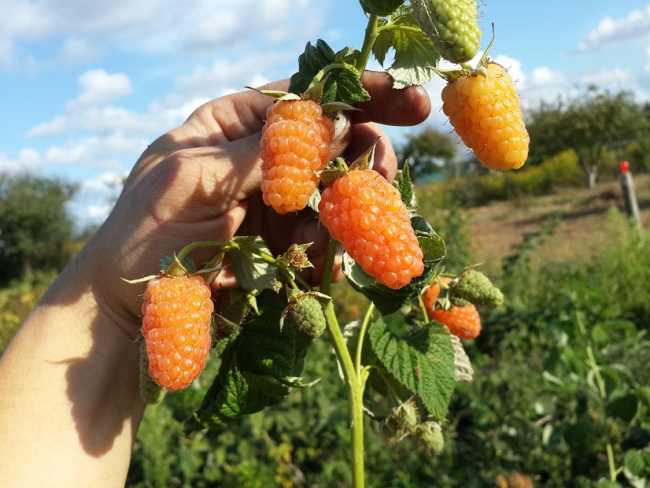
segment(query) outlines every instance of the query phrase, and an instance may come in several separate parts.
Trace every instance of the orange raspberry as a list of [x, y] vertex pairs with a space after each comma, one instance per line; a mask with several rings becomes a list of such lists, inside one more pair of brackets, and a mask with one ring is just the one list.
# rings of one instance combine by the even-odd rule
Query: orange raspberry
[[329, 159], [330, 142], [334, 135], [334, 126], [332, 121], [323, 111], [319, 104], [311, 100], [279, 100], [267, 109], [267, 120], [263, 128], [261, 146], [263, 163], [262, 167], [263, 179], [261, 186], [264, 202], [282, 214], [303, 209], [320, 181], [315, 173], [321, 171]]
[[411, 224], [407, 209], [401, 199], [399, 192], [375, 170], [354, 170], [339, 178], [323, 192], [319, 206], [320, 218], [332, 237], [342, 243], [349, 255], [369, 274], [381, 283], [393, 289], [398, 289], [406, 285], [415, 277], [419, 276], [424, 270], [423, 255]]
[[[476, 308], [473, 304], [463, 307], [452, 305], [451, 310], [447, 311], [440, 308], [436, 309], [435, 304], [440, 292], [440, 285], [436, 282], [434, 282], [424, 290], [422, 297], [428, 317], [448, 327], [451, 333], [463, 339], [471, 339], [475, 338], [480, 334], [481, 328], [480, 316]], [[451, 282], [450, 278], [440, 278], [440, 281], [444, 284]]]
[[199, 276], [184, 276], [180, 277], [160, 277], [149, 281], [144, 297], [142, 334], [145, 340], [147, 354], [149, 361], [149, 374], [158, 385], [170, 390], [178, 390], [183, 389], [199, 376], [203, 369], [211, 346], [210, 326], [213, 307], [209, 285]]
[[517, 169], [523, 165], [528, 156], [529, 136], [524, 124], [519, 100], [515, 86], [508, 72], [499, 64], [491, 62], [486, 65], [487, 78], [474, 74], [465, 74], [446, 86], [442, 91], [443, 111], [450, 119], [451, 124], [466, 146], [472, 149], [476, 157], [489, 168], [502, 170]]

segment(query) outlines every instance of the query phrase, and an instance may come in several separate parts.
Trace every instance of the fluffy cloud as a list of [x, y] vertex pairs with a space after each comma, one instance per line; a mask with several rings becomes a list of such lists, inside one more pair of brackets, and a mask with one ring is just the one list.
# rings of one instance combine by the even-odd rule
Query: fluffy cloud
[[0, 23], [0, 63], [6, 67], [15, 63], [16, 47], [50, 39], [64, 39], [59, 56], [64, 63], [92, 59], [100, 54], [105, 47], [110, 45], [129, 52], [199, 54], [213, 53], [222, 47], [232, 51], [250, 45], [274, 45], [312, 37], [321, 26], [326, 4], [312, 0], [277, 0], [270, 2], [263, 0], [243, 0], [234, 3], [220, 4], [210, 0], [197, 0], [191, 4], [169, 0], [115, 0], [111, 2], [90, 2], [79, 0], [0, 0], [0, 9], [3, 13]]
[[650, 32], [650, 4], [644, 8], [631, 11], [626, 18], [614, 20], [609, 17], [602, 19], [595, 30], [589, 33], [586, 38], [579, 46], [579, 52], [591, 51], [601, 49], [606, 46], [622, 40], [643, 37], [647, 36]]
[[71, 109], [77, 106], [102, 105], [113, 102], [122, 97], [131, 93], [133, 88], [131, 81], [128, 76], [122, 73], [109, 74], [102, 69], [87, 71], [79, 77], [79, 83], [82, 89], [78, 98], [68, 103]]

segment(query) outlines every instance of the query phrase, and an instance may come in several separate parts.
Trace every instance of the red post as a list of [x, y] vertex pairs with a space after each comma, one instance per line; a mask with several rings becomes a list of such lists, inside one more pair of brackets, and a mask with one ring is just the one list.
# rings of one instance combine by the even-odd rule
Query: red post
[[622, 191], [625, 203], [626, 211], [629, 218], [634, 221], [634, 222], [640, 230], [642, 226], [640, 216], [639, 208], [634, 186], [633, 178], [631, 172], [629, 171], [630, 163], [626, 161], [619, 162], [620, 173], [621, 171], [620, 179]]

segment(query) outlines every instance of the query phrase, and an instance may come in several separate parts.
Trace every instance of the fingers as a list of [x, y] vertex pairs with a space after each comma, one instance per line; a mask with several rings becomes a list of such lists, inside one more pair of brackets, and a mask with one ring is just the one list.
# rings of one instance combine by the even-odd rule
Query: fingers
[[371, 96], [371, 101], [355, 105], [362, 111], [353, 113], [353, 121], [358, 122], [373, 121], [377, 123], [396, 126], [410, 126], [425, 122], [431, 110], [431, 102], [425, 89], [420, 86], [415, 86], [398, 90], [392, 88], [392, 79], [386, 72], [374, 72], [366, 71], [362, 78], [363, 85]]
[[[182, 126], [176, 130], [178, 138], [186, 143], [185, 147], [215, 145], [245, 137], [261, 130], [266, 116], [266, 110], [273, 102], [272, 98], [252, 90], [247, 90], [210, 101], [198, 108]], [[366, 71], [361, 79], [372, 100], [357, 105], [362, 110], [353, 114], [354, 122], [365, 122], [372, 121], [388, 125], [403, 126], [416, 125], [427, 119], [432, 106], [426, 91], [421, 87], [415, 86], [400, 90], [392, 89], [392, 79], [387, 73]], [[277, 90], [288, 90], [289, 80], [284, 79], [259, 88]]]

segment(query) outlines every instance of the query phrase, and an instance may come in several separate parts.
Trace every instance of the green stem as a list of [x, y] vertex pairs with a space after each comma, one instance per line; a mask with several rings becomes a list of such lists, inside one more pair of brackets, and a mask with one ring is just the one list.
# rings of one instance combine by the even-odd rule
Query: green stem
[[321, 293], [326, 295], [331, 296], [331, 289], [332, 279], [334, 264], [335, 259], [338, 248], [338, 240], [330, 239], [326, 253], [326, 256], [322, 276], [320, 288]]
[[356, 63], [356, 67], [360, 77], [363, 75], [368, 62], [375, 42], [379, 34], [378, 25], [378, 16], [373, 14], [369, 16], [369, 18], [365, 33], [364, 40], [360, 55]]
[[375, 303], [371, 302], [365, 315], [359, 334], [356, 353], [356, 364], [355, 368], [357, 376], [357, 380], [359, 381], [363, 394], [363, 377], [361, 368], [361, 364], [363, 344], [368, 325], [371, 317], [374, 310], [374, 304]]
[[334, 63], [329, 65], [328, 65], [323, 68], [315, 75], [307, 89], [308, 90], [312, 88], [320, 82], [327, 73], [336, 69], [346, 69], [346, 63]]
[[351, 421], [353, 488], [364, 488], [364, 458], [362, 393], [352, 359], [346, 345], [334, 309], [333, 304], [330, 300], [325, 310], [325, 315], [328, 333], [333, 344], [335, 352], [343, 372], [344, 382], [348, 393]]
[[[363, 405], [362, 398], [363, 394], [359, 378], [357, 374], [349, 351], [346, 345], [334, 308], [332, 301], [326, 305], [325, 314], [328, 333], [343, 373], [344, 381], [348, 395], [351, 420], [352, 461], [353, 481], [353, 488], [363, 488], [365, 484], [364, 461], [363, 420]], [[320, 290], [324, 294], [331, 295], [332, 274], [339, 242], [331, 238], [327, 250]]]
[[224, 246], [229, 244], [229, 242], [217, 241], [202, 241], [200, 242], [196, 242], [189, 244], [182, 249], [177, 255], [178, 260], [182, 262], [192, 250], [201, 247], [219, 247]]
[[[590, 368], [593, 372], [597, 382], [600, 395], [603, 401], [605, 401], [607, 396], [606, 388], [597, 362], [591, 344], [587, 344], [586, 349], [588, 359], [588, 363]], [[609, 427], [607, 424], [607, 441], [606, 445], [608, 464], [610, 475], [610, 481], [615, 482], [617, 475], [617, 471], [611, 439], [609, 433]], [[578, 327], [583, 337], [587, 339], [587, 332], [579, 312], [580, 311], [576, 310], [576, 319]]]
[[422, 312], [423, 313], [424, 321], [425, 325], [430, 323], [427, 311], [421, 293], [418, 297], [419, 304]]

